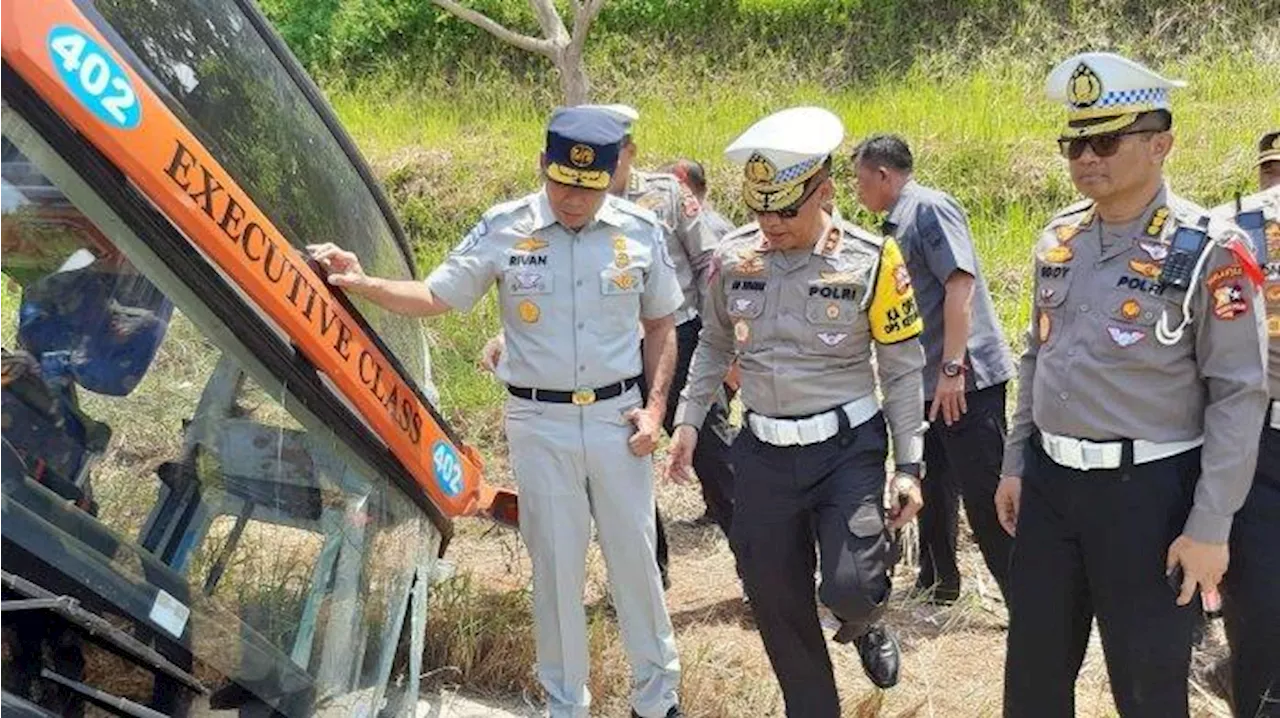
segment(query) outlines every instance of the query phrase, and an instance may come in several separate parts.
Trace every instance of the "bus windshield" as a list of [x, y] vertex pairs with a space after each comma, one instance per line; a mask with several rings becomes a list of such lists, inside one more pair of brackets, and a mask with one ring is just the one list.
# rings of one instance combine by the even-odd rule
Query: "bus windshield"
[[[235, 0], [174, 0], [160, 4], [146, 0], [97, 0], [93, 6], [101, 15], [100, 31], [117, 34], [123, 41], [116, 47], [137, 57], [131, 64], [140, 70], [169, 107], [204, 144], [295, 247], [332, 241], [356, 252], [367, 271], [382, 277], [409, 279], [415, 275], [409, 258], [369, 187], [344, 152], [328, 126]], [[397, 316], [356, 298], [354, 303], [432, 402], [436, 402], [422, 327], [417, 320]]]

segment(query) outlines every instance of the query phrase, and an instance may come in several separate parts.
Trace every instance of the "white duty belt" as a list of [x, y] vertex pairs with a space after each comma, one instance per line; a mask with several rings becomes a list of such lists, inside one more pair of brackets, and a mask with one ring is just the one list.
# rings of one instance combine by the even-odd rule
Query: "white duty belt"
[[880, 410], [877, 398], [871, 394], [826, 412], [802, 419], [793, 420], [772, 418], [754, 413], [747, 414], [747, 422], [753, 435], [765, 443], [781, 447], [809, 445], [823, 442], [835, 436], [839, 431], [839, 421], [837, 412], [844, 411], [851, 427], [856, 427], [870, 419]]
[[[1104, 469], [1117, 469], [1121, 467], [1124, 441], [1098, 442], [1058, 435], [1040, 430], [1042, 446], [1046, 455], [1059, 465], [1081, 471]], [[1161, 443], [1144, 440], [1132, 440], [1134, 465], [1148, 463], [1178, 455], [1202, 445], [1204, 441], [1203, 436], [1191, 440]]]

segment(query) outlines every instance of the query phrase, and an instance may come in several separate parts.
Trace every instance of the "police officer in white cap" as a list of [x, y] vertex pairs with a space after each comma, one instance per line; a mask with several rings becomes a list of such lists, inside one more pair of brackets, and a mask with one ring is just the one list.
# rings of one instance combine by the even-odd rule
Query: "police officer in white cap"
[[[868, 677], [881, 688], [897, 683], [899, 654], [895, 637], [879, 621], [889, 597], [894, 530], [913, 518], [921, 506], [919, 482], [923, 420], [921, 325], [905, 264], [894, 241], [865, 231], [825, 211], [834, 197], [830, 156], [844, 138], [840, 119], [824, 109], [804, 107], [782, 111], [757, 122], [730, 145], [725, 155], [746, 167], [742, 198], [758, 219], [726, 236], [718, 248], [704, 310], [704, 327], [677, 413], [670, 472], [677, 479], [687, 472], [704, 414], [734, 358], [739, 360], [746, 425], [731, 449], [736, 473], [735, 516], [731, 538], [759, 629], [792, 718], [833, 718], [840, 715], [839, 701], [814, 599], [815, 539], [820, 557], [820, 599], [843, 624], [834, 639], [855, 642]], [[897, 470], [886, 481], [885, 462], [891, 436]], [[876, 393], [877, 385], [884, 395], [883, 411]], [[886, 522], [886, 487], [891, 499]]]
[[1256, 162], [1259, 178], [1259, 185], [1261, 190], [1267, 190], [1280, 184], [1280, 131], [1274, 131], [1264, 134], [1260, 139], [1258, 145], [1258, 158]]
[[[674, 365], [674, 313], [683, 301], [661, 229], [652, 213], [607, 194], [624, 132], [616, 119], [597, 111], [569, 107], [552, 114], [542, 161], [545, 184], [538, 192], [491, 209], [425, 282], [395, 281], [366, 276], [354, 255], [330, 244], [311, 247], [314, 258], [329, 270], [329, 282], [401, 314], [429, 316], [470, 308], [496, 285], [507, 348], [495, 371], [509, 389], [505, 428], [520, 499], [520, 530], [532, 558], [537, 670], [553, 718], [587, 718], [589, 709], [587, 633], [582, 602], [586, 576], [585, 562], [593, 517], [606, 564], [623, 640], [632, 667], [632, 715], [644, 718], [677, 718], [680, 667], [654, 555], [653, 475], [651, 455], [658, 437]], [[638, 389], [642, 367], [650, 388], [645, 398]], [[639, 325], [649, 338], [642, 358], [639, 343]]]
[[1007, 718], [1049, 718], [1074, 716], [1074, 683], [1086, 650], [1092, 619], [1097, 618], [1116, 706], [1125, 718], [1175, 718], [1188, 716], [1188, 677], [1193, 629], [1200, 608], [1196, 593], [1215, 592], [1226, 568], [1232, 520], [1250, 487], [1267, 393], [1260, 271], [1241, 233], [1168, 189], [1162, 170], [1174, 142], [1168, 92], [1181, 85], [1113, 53], [1086, 53], [1064, 61], [1048, 77], [1049, 98], [1066, 104], [1068, 121], [1058, 142], [1076, 188], [1089, 199], [1068, 208], [1051, 221], [1035, 245], [1034, 310], [1020, 366], [1019, 393], [996, 500], [1002, 523], [1016, 537], [1010, 574], [1010, 610], [1004, 712]]
[[1249, 235], [1265, 271], [1264, 290], [1268, 339], [1268, 385], [1271, 402], [1261, 435], [1257, 466], [1252, 487], [1242, 508], [1236, 515], [1230, 537], [1230, 563], [1223, 586], [1223, 616], [1231, 652], [1229, 676], [1234, 714], [1239, 718], [1280, 717], [1280, 527], [1280, 132], [1266, 134], [1259, 144], [1259, 179], [1263, 190], [1217, 207], [1212, 214], [1235, 223]]

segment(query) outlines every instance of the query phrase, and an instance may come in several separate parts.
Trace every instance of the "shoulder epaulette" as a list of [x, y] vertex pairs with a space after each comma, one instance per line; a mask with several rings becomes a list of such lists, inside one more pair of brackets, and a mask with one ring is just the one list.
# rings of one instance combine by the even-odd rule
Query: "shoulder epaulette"
[[850, 222], [842, 220], [840, 223], [840, 228], [846, 236], [853, 237], [858, 239], [878, 249], [884, 245], [886, 237], [872, 232]]
[[736, 228], [725, 235], [721, 241], [721, 246], [735, 240], [737, 240], [756, 233], [759, 229], [758, 223], [752, 222]]
[[661, 226], [657, 216], [654, 212], [628, 200], [617, 197], [611, 195], [608, 201], [611, 202], [613, 207], [622, 212], [635, 217], [655, 226]]
[[1081, 215], [1088, 211], [1093, 209], [1093, 200], [1081, 200], [1065, 207], [1052, 217], [1056, 220], [1072, 218], [1077, 215]]

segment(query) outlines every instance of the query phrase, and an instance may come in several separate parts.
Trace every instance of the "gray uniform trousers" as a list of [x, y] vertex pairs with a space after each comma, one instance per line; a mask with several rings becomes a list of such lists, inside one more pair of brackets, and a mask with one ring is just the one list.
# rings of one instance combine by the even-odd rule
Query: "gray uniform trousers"
[[654, 561], [655, 529], [652, 458], [631, 455], [627, 443], [633, 428], [623, 415], [640, 404], [640, 393], [634, 388], [620, 396], [583, 407], [509, 397], [506, 407], [506, 427], [512, 468], [520, 495], [520, 531], [532, 558], [538, 679], [546, 692], [552, 718], [587, 718], [590, 696], [587, 686], [589, 662], [583, 597], [586, 573], [585, 561], [594, 517], [625, 648], [633, 672], [631, 706], [644, 718], [664, 716], [677, 702], [680, 668], [658, 569]]

